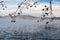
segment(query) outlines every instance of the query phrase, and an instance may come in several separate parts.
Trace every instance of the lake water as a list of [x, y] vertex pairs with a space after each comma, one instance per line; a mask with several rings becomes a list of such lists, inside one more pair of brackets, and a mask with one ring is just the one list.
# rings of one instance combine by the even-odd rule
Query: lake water
[[59, 40], [60, 38], [60, 20], [59, 19], [55, 19], [55, 20], [49, 23], [49, 26], [54, 27], [54, 28], [50, 30], [46, 29], [45, 28], [46, 23], [45, 25], [46, 21], [48, 21], [49, 20], [44, 20], [40, 22], [36, 22], [38, 21], [35, 19], [23, 19], [17, 18], [15, 23], [11, 22], [11, 20], [8, 16], [7, 18], [0, 18], [0, 40]]

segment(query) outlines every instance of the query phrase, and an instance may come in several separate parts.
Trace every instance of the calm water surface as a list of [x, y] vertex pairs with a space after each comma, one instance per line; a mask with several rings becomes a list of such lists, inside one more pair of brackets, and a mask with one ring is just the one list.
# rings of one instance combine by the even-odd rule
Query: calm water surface
[[[18, 19], [20, 18], [16, 19], [16, 22], [15, 23], [11, 22], [11, 19], [7, 17], [8, 18], [0, 18], [0, 39], [3, 40], [31, 40], [29, 39], [33, 40], [56, 40], [60, 39], [60, 20], [58, 19], [59, 20], [54, 20], [54, 21], [49, 23], [49, 26], [56, 28], [51, 30], [46, 30], [45, 27], [45, 23], [47, 20], [42, 21], [40, 22], [36, 22], [36, 20], [34, 19]], [[20, 35], [26, 35], [28, 36], [24, 36], [24, 37]], [[18, 36], [19, 35], [21, 36]], [[29, 38], [28, 37], [29, 35]]]

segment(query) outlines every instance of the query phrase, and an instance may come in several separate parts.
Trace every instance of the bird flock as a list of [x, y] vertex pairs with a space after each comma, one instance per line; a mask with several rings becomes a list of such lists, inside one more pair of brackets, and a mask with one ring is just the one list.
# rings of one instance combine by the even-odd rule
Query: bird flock
[[[34, 6], [36, 9], [37, 5], [37, 3], [39, 3], [34, 0], [25, 0], [19, 4], [18, 7], [15, 12], [14, 12], [10, 14], [9, 15], [12, 20], [10, 21], [15, 23], [16, 22], [15, 18], [18, 16], [14, 15], [17, 13], [19, 15], [23, 13], [22, 11], [24, 8], [28, 9]], [[45, 17], [50, 15], [51, 16], [51, 20], [55, 19], [53, 18], [54, 16], [52, 12], [52, 0], [50, 0], [50, 7], [49, 7], [46, 5], [43, 6], [46, 7], [42, 9], [42, 16], [40, 17], [41, 18], [36, 21], [39, 22], [40, 20], [44, 20]], [[1, 4], [4, 11], [7, 7], [4, 2], [4, 0], [2, 1], [0, 1], [0, 6]], [[50, 22], [46, 22], [46, 24], [48, 23]], [[18, 13], [18, 11], [19, 11], [19, 12]], [[51, 12], [48, 12], [49, 11]]]

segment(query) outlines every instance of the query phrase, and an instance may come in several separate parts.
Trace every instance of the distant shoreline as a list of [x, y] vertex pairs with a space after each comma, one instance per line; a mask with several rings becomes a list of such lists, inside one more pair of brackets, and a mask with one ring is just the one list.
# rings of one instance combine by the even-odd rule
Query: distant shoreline
[[[39, 19], [41, 17], [36, 17], [29, 15], [18, 15], [20, 16], [16, 16], [16, 18], [20, 18], [27, 19]], [[10, 18], [10, 16], [0, 16], [0, 18]], [[60, 17], [52, 17], [54, 19], [60, 19]], [[44, 19], [51, 19], [51, 17], [45, 17]]]

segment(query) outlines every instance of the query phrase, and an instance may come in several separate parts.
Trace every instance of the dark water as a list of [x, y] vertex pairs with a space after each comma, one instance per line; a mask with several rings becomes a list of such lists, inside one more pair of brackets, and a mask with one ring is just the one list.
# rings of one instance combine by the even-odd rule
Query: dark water
[[34, 19], [16, 19], [16, 22], [15, 23], [11, 22], [11, 19], [9, 18], [0, 18], [0, 40], [59, 40], [60, 38], [60, 21], [59, 23], [60, 20], [54, 20], [53, 22], [49, 23], [49, 27], [54, 27], [51, 29], [45, 29], [45, 24], [46, 20], [40, 22], [36, 22], [36, 20]]

